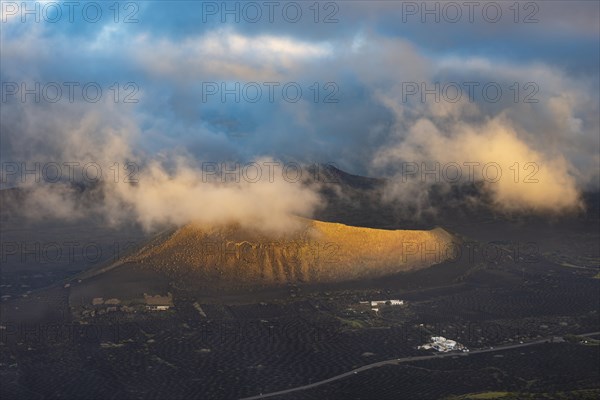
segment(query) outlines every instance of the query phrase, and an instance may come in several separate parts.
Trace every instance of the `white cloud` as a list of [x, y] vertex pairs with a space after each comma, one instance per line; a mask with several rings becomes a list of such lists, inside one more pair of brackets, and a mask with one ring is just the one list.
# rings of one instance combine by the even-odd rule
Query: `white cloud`
[[332, 46], [328, 42], [316, 43], [307, 42], [288, 37], [281, 37], [269, 35], [246, 36], [229, 29], [220, 29], [195, 37], [189, 37], [181, 42], [174, 42], [165, 38], [155, 39], [148, 35], [141, 35], [137, 38], [135, 55], [142, 68], [153, 73], [172, 79], [201, 77], [208, 78], [259, 80], [267, 81], [277, 79], [285, 72], [302, 70], [302, 65], [328, 57], [333, 54]]

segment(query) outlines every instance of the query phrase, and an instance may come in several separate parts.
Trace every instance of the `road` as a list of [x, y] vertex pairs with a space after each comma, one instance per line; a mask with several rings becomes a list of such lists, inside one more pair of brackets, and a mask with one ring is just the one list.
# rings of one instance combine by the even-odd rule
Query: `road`
[[[271, 397], [283, 395], [294, 392], [310, 389], [348, 377], [370, 369], [388, 365], [397, 365], [402, 363], [459, 356], [464, 357], [476, 354], [495, 352], [512, 349], [530, 346], [545, 343], [553, 339], [551, 337], [538, 340], [522, 343], [497, 346], [497, 347], [470, 351], [466, 353], [460, 352], [438, 353], [432, 355], [412, 357], [408, 357], [386, 360], [366, 365], [339, 375], [323, 380], [309, 384], [288, 389], [244, 398], [239, 400], [248, 400], [263, 399]], [[575, 335], [586, 337], [600, 335], [600, 332], [591, 332], [593, 333], [579, 334]]]

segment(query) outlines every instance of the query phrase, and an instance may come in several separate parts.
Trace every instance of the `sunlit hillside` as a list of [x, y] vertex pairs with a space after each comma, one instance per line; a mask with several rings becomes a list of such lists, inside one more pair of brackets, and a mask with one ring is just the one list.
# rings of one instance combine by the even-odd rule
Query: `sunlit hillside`
[[423, 268], [442, 261], [452, 254], [452, 236], [439, 227], [431, 231], [417, 230], [385, 230], [353, 227], [340, 224], [306, 220], [301, 220], [302, 228], [292, 234], [271, 236], [234, 225], [217, 228], [205, 228], [196, 224], [189, 224], [175, 231], [165, 239], [154, 242], [127, 258], [126, 261], [144, 265], [175, 276], [197, 272], [201, 275], [240, 280], [271, 282], [328, 282], [380, 276], [397, 272]]

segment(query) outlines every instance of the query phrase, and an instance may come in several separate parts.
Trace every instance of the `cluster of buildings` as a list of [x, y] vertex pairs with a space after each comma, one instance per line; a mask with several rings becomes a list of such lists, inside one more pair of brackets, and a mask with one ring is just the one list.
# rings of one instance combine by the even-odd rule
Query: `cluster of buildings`
[[364, 301], [360, 301], [360, 304], [370, 304], [372, 311], [378, 312], [380, 306], [388, 305], [391, 306], [400, 306], [405, 304], [404, 300], [394, 299], [390, 299], [388, 300], [380, 300]]
[[122, 305], [120, 300], [116, 298], [105, 299], [101, 297], [97, 297], [92, 299], [92, 309], [86, 309], [81, 312], [82, 316], [91, 316], [102, 315], [108, 313], [119, 311], [128, 312], [132, 312], [133, 309], [124, 305]]
[[121, 300], [117, 298], [113, 298], [105, 299], [101, 297], [97, 297], [92, 299], [91, 303], [93, 307], [92, 309], [86, 309], [82, 311], [82, 316], [96, 316], [118, 311], [125, 312], [135, 312], [140, 310], [140, 307], [145, 307], [146, 310], [151, 311], [166, 311], [170, 309], [174, 306], [172, 294], [168, 293], [166, 296], [156, 295], [149, 295], [144, 292], [144, 304], [129, 306], [121, 304]]
[[431, 336], [431, 342], [417, 347], [420, 349], [425, 349], [423, 350], [433, 349], [442, 352], [456, 351], [469, 352], [469, 349], [463, 345], [453, 340], [446, 338], [442, 336]]

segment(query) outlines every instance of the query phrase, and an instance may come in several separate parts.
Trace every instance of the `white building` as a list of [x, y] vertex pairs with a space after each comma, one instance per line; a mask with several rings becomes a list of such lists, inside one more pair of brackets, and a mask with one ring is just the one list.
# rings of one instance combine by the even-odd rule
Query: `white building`
[[390, 305], [395, 306], [404, 304], [403, 300], [396, 299], [393, 299], [389, 300], [381, 300], [371, 301], [371, 306], [373, 307], [377, 307], [383, 305]]
[[456, 350], [468, 351], [468, 349], [464, 346], [451, 339], [448, 339], [442, 336], [431, 336], [431, 342], [418, 347], [420, 349], [430, 349], [432, 348], [438, 351], [442, 352], [446, 352]]
[[169, 310], [170, 306], [166, 305], [148, 305], [145, 307], [149, 310], [154, 311], [164, 311]]

